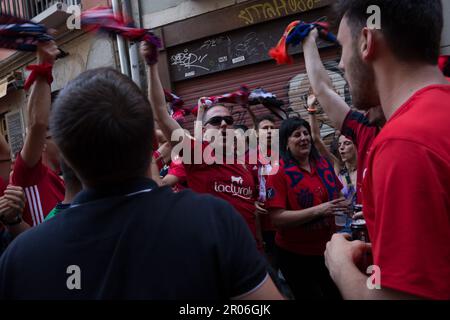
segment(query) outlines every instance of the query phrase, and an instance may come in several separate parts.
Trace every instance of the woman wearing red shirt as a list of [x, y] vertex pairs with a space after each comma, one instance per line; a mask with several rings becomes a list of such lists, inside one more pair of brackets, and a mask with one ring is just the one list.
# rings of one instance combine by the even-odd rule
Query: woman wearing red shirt
[[277, 228], [276, 243], [278, 250], [280, 268], [296, 299], [331, 299], [341, 297], [329, 275], [324, 262], [324, 253], [326, 244], [330, 239], [335, 230], [335, 225], [333, 213], [345, 210], [347, 206], [343, 199], [339, 198], [342, 187], [331, 163], [319, 154], [311, 138], [311, 131], [309, 123], [299, 118], [291, 118], [283, 122], [280, 131], [280, 151], [282, 156], [279, 169], [275, 175], [269, 176], [268, 185], [268, 199], [266, 205], [270, 212], [273, 224]]

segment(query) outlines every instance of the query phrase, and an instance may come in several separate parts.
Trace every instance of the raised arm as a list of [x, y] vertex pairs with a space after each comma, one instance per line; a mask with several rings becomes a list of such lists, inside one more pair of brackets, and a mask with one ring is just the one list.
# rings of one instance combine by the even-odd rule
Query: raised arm
[[[51, 103], [51, 87], [48, 83], [45, 77], [38, 75], [36, 81], [32, 89], [28, 102], [27, 110], [28, 114], [28, 129], [23, 148], [21, 152], [21, 156], [26, 165], [31, 168], [35, 166], [41, 159], [46, 137], [48, 125]], [[37, 59], [38, 64], [49, 63], [53, 65], [57, 55], [59, 54], [59, 50], [53, 41], [38, 44]]]
[[323, 141], [321, 137], [320, 128], [316, 113], [316, 109], [313, 108], [317, 100], [314, 95], [310, 95], [307, 102], [308, 104], [309, 121], [311, 126], [312, 138], [317, 149], [322, 156], [326, 158], [333, 163], [334, 167], [339, 168], [339, 172], [342, 165], [338, 158], [334, 156], [326, 146]]
[[314, 92], [320, 104], [326, 113], [336, 129], [340, 130], [348, 113], [351, 109], [342, 98], [335, 92], [330, 78], [321, 60], [316, 42], [318, 36], [318, 32], [315, 28], [304, 41], [303, 44], [304, 55], [307, 74]]
[[[176, 145], [179, 141], [171, 141], [172, 133], [178, 129], [182, 129], [180, 125], [169, 114], [167, 110], [164, 91], [161, 82], [159, 75], [158, 68], [158, 64], [157, 63], [148, 66], [148, 92], [149, 98], [156, 120], [158, 123], [160, 128], [167, 140]], [[150, 44], [143, 42], [141, 46], [141, 54], [144, 58], [151, 54], [152, 49]]]

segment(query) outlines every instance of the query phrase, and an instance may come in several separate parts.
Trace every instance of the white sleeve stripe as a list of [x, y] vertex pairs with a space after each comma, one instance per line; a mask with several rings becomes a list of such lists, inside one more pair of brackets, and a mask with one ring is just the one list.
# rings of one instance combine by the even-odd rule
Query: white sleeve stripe
[[34, 186], [30, 188], [30, 194], [32, 199], [33, 207], [33, 211], [36, 221], [35, 227], [36, 226], [40, 224], [40, 221], [37, 206], [36, 201], [36, 197], [34, 189]]
[[44, 220], [44, 217], [43, 212], [41, 200], [39, 191], [36, 184], [36, 186], [34, 186], [36, 194], [36, 198], [38, 203], [38, 212], [40, 216], [40, 222], [41, 224]]
[[33, 226], [36, 226], [36, 219], [34, 215], [33, 205], [32, 202], [32, 198], [30, 192], [30, 188], [25, 188], [25, 191], [28, 204], [29, 211], [33, 221]]

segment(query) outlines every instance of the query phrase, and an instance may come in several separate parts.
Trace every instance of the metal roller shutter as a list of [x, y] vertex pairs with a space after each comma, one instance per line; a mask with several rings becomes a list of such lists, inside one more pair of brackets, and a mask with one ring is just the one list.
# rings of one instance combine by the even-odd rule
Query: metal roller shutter
[[[181, 97], [188, 106], [195, 105], [199, 97], [217, 95], [237, 90], [242, 85], [246, 85], [252, 90], [260, 87], [269, 92], [276, 94], [278, 98], [284, 101], [284, 107], [291, 116], [299, 115], [308, 120], [305, 107], [310, 85], [306, 75], [303, 55], [297, 55], [294, 65], [287, 65], [277, 66], [275, 62], [271, 61], [218, 73], [175, 83], [175, 93]], [[351, 103], [348, 86], [337, 66], [339, 58], [336, 48], [321, 49], [321, 57], [333, 81], [334, 87], [349, 104]], [[236, 106], [231, 109], [237, 124], [244, 124], [252, 128], [252, 121], [247, 111], [240, 106]], [[326, 116], [322, 113], [318, 119], [327, 125], [322, 126], [322, 135], [326, 136], [334, 132]], [[257, 116], [270, 113], [269, 110], [260, 105], [251, 107]], [[188, 116], [183, 126], [192, 132], [194, 117]]]

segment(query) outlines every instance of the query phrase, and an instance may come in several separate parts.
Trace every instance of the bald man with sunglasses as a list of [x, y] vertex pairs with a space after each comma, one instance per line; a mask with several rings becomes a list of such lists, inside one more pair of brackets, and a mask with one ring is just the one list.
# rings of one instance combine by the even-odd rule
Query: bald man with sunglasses
[[[255, 213], [256, 209], [255, 204], [257, 192], [257, 179], [247, 162], [243, 163], [236, 158], [234, 139], [226, 138], [227, 133], [233, 132], [234, 120], [229, 109], [223, 105], [208, 105], [204, 103], [205, 98], [199, 99], [199, 105], [195, 130], [195, 140], [187, 134], [182, 135], [184, 147], [190, 150], [191, 156], [183, 155], [183, 163], [186, 170], [188, 187], [199, 193], [210, 194], [226, 201], [231, 204], [244, 219], [255, 239], [257, 247], [262, 251], [262, 242], [258, 234]], [[168, 114], [163, 90], [156, 66], [149, 66], [149, 98], [160, 128], [174, 147], [181, 141], [171, 141], [172, 134], [178, 130], [182, 130], [181, 126]], [[141, 50], [143, 57], [147, 55], [150, 49], [144, 45]]]

